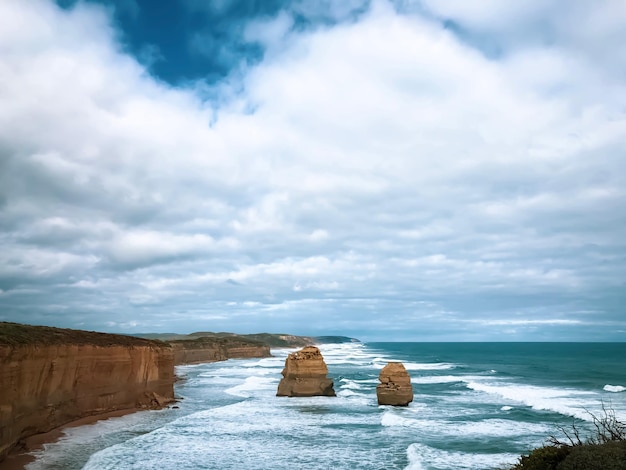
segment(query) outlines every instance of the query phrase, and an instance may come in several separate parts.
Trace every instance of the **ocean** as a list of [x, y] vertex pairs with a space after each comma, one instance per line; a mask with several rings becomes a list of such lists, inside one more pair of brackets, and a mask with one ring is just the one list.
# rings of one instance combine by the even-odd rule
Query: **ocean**
[[[626, 421], [626, 343], [347, 343], [321, 345], [338, 397], [288, 398], [275, 396], [285, 358], [291, 350], [272, 350], [273, 358], [238, 360], [176, 367], [181, 379], [175, 386], [180, 408], [141, 412], [77, 428], [69, 428], [58, 442], [46, 445], [28, 469], [90, 470], [151, 469], [408, 469], [412, 470], [499, 469], [516, 462], [520, 454], [543, 444], [550, 434], [558, 435], [557, 426], [591, 428], [591, 413], [602, 417], [602, 407], [614, 410], [619, 420]], [[380, 370], [389, 361], [402, 361], [411, 375], [415, 398], [407, 408], [378, 407], [375, 390]]]

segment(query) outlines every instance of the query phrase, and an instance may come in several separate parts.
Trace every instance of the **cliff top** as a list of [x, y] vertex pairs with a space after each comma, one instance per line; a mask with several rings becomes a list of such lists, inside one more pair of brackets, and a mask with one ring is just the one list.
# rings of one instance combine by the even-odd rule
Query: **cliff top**
[[206, 332], [196, 332], [189, 334], [165, 333], [154, 333], [138, 334], [135, 336], [152, 339], [157, 339], [168, 342], [180, 340], [194, 340], [200, 338], [236, 338], [260, 342], [273, 348], [286, 348], [301, 347], [313, 344], [338, 343], [351, 342], [360, 342], [356, 339], [342, 336], [321, 336], [315, 337], [301, 336], [286, 334], [261, 333], [253, 334], [239, 334], [223, 332]]
[[58, 328], [42, 326], [36, 326], [5, 322], [0, 322], [0, 346], [37, 345], [51, 345], [62, 344], [85, 345], [110, 346], [118, 345], [123, 346], [157, 346], [161, 347], [166, 346], [162, 342], [158, 341], [129, 336], [88, 331]]
[[206, 346], [213, 347], [217, 345], [236, 347], [234, 346], [267, 346], [262, 342], [243, 337], [237, 336], [230, 336], [226, 337], [216, 336], [204, 336], [202, 337], [195, 337], [184, 339], [169, 340], [168, 343], [173, 346], [185, 349], [191, 349]]

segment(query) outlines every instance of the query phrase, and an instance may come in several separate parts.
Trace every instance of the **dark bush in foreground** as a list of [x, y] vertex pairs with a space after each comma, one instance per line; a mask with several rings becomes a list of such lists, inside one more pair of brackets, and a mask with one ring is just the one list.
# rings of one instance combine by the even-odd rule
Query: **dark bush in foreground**
[[622, 470], [626, 469], [626, 441], [618, 442], [616, 441], [603, 444], [591, 444], [573, 447], [565, 459], [556, 468], [559, 470]]
[[548, 440], [548, 444], [532, 451], [527, 455], [520, 457], [519, 462], [510, 470], [626, 470], [626, 424], [617, 420], [613, 410], [608, 410], [603, 407], [603, 416], [599, 418], [592, 414], [592, 421], [595, 428], [595, 434], [585, 440], [581, 439], [579, 429], [573, 424], [571, 429], [559, 428], [566, 438], [562, 439], [551, 436]]
[[523, 456], [520, 458], [520, 462], [513, 467], [514, 470], [556, 470], [561, 462], [564, 461], [570, 452], [571, 448], [567, 446], [556, 447], [556, 446], [549, 445], [535, 449], [527, 456]]
[[527, 456], [522, 456], [519, 463], [514, 466], [511, 470], [626, 470], [626, 441], [616, 442], [601, 444], [585, 444], [573, 446], [569, 445], [558, 447], [549, 445], [535, 449]]

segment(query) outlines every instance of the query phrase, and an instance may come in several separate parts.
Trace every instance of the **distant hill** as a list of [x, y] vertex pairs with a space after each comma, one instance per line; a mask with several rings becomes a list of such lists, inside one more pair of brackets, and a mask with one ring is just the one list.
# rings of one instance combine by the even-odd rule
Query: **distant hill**
[[358, 339], [342, 336], [301, 336], [286, 334], [277, 334], [267, 333], [247, 334], [239, 335], [234, 333], [224, 332], [195, 332], [190, 334], [164, 333], [149, 333], [135, 334], [134, 336], [147, 339], [166, 341], [191, 340], [201, 338], [228, 338], [252, 341], [256, 341], [274, 348], [286, 348], [301, 347], [312, 344], [334, 344], [350, 342], [359, 342]]
[[344, 336], [317, 336], [313, 338], [317, 344], [330, 344], [353, 343], [357, 343], [362, 342], [355, 338], [348, 337]]

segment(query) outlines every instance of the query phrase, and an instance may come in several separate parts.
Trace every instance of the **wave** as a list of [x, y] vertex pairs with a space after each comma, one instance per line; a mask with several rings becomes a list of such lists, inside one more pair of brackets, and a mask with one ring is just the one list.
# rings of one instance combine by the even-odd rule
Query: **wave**
[[618, 385], [612, 385], [608, 384], [603, 387], [603, 390], [610, 392], [616, 393], [623, 392], [626, 390], [626, 387]]
[[453, 452], [434, 448], [423, 444], [413, 443], [407, 449], [407, 456], [409, 463], [404, 470], [424, 470], [432, 468], [452, 468], [462, 470], [472, 470], [478, 468], [494, 468], [501, 467], [505, 465], [515, 463], [519, 456], [516, 454], [506, 453], [482, 454], [458, 452]]
[[589, 421], [591, 417], [585, 409], [588, 405], [590, 396], [597, 395], [593, 392], [571, 389], [564, 389], [506, 383], [502, 384], [479, 382], [472, 381], [465, 384], [469, 389], [493, 395], [499, 396], [507, 400], [526, 405], [536, 410], [555, 412], [566, 416], [570, 416]]
[[[465, 376], [443, 375], [439, 376], [435, 375], [436, 376], [417, 376], [411, 378], [411, 382], [415, 384], [437, 384], [454, 383], [461, 382], [468, 383], [472, 381], [482, 380], [486, 377], [477, 375], [469, 376]], [[494, 380], [496, 378], [490, 378], [490, 380]]]
[[398, 413], [394, 410], [386, 410], [381, 418], [381, 425], [385, 427], [406, 427], [415, 429], [428, 434], [456, 438], [460, 436], [467, 437], [494, 438], [511, 438], [525, 436], [529, 434], [540, 435], [545, 435], [552, 430], [551, 426], [541, 423], [515, 422], [510, 420], [494, 418], [472, 421], [461, 422], [442, 419], [427, 419], [421, 418], [419, 413], [413, 416], [409, 413]]
[[363, 389], [363, 386], [356, 382], [356, 381], [344, 378], [343, 378], [338, 382], [341, 382], [340, 388], [343, 389], [359, 390]]
[[419, 363], [403, 361], [399, 361], [391, 360], [380, 358], [374, 358], [372, 361], [372, 365], [374, 368], [381, 369], [389, 362], [402, 362], [406, 369], [409, 371], [436, 370], [447, 370], [452, 369], [457, 367], [457, 364], [443, 363]]
[[380, 383], [379, 379], [375, 378], [370, 378], [372, 379], [357, 379], [351, 380], [354, 382], [360, 384], [378, 384]]
[[447, 370], [452, 369], [457, 367], [457, 364], [443, 363], [417, 363], [405, 362], [404, 365], [407, 370]]
[[278, 380], [274, 378], [261, 377], [257, 376], [252, 376], [245, 379], [244, 383], [229, 388], [224, 391], [228, 394], [245, 398], [249, 398], [252, 394], [251, 392], [262, 390], [275, 390], [278, 384]]

